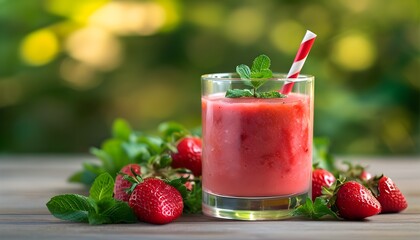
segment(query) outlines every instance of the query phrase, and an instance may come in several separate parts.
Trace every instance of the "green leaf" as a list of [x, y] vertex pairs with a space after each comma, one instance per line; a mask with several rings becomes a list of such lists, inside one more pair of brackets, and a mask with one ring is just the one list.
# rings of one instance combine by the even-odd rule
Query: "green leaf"
[[123, 119], [119, 118], [114, 121], [112, 129], [112, 134], [114, 138], [117, 138], [123, 140], [128, 141], [131, 133], [132, 133], [132, 130], [128, 122]]
[[188, 192], [187, 196], [184, 200], [184, 210], [182, 210], [186, 213], [200, 213], [202, 210], [202, 189], [201, 182], [196, 182], [193, 186], [192, 190]]
[[93, 147], [90, 149], [90, 153], [92, 154], [99, 159], [102, 163], [103, 168], [110, 172], [115, 170], [115, 164], [113, 158], [106, 152], [104, 150]]
[[103, 143], [101, 148], [104, 151], [110, 156], [112, 164], [112, 168], [107, 169], [108, 172], [114, 176], [116, 172], [117, 172], [124, 166], [130, 163], [132, 163], [131, 162], [128, 155], [124, 149], [122, 145], [125, 142], [119, 139], [108, 139]]
[[277, 91], [270, 91], [268, 92], [257, 92], [256, 95], [257, 98], [284, 98], [288, 96], [282, 94]]
[[270, 68], [271, 62], [270, 58], [267, 56], [263, 54], [254, 59], [253, 64], [251, 70], [251, 72], [261, 72]]
[[176, 188], [180, 193], [183, 199], [184, 207], [183, 212], [186, 213], [197, 213], [201, 212], [202, 206], [202, 189], [201, 184], [199, 181], [194, 183], [191, 191], [187, 190], [185, 184], [188, 180], [189, 182], [189, 177], [182, 177], [171, 180], [166, 180], [167, 183], [172, 186]]
[[192, 129], [191, 130], [191, 134], [198, 137], [202, 137], [202, 126], [197, 126], [199, 127], [196, 127]]
[[104, 215], [100, 213], [94, 212], [89, 212], [88, 216], [88, 220], [89, 224], [93, 225], [97, 225], [104, 224], [112, 223], [112, 221], [109, 216]]
[[104, 168], [93, 163], [88, 162], [84, 162], [83, 164], [82, 162], [83, 170], [80, 171], [73, 174], [69, 179], [70, 182], [79, 182], [89, 186], [93, 183], [96, 177], [102, 173], [106, 171], [105, 170]]
[[51, 214], [59, 219], [77, 222], [88, 222], [88, 213], [95, 210], [91, 204], [88, 200], [87, 197], [76, 194], [63, 194], [65, 195], [60, 195], [52, 197], [46, 205]]
[[166, 122], [162, 123], [158, 126], [158, 130], [161, 135], [165, 140], [170, 141], [175, 141], [189, 134], [189, 131], [182, 125], [176, 122], [175, 122], [169, 121], [171, 122]]
[[163, 149], [161, 148], [164, 146], [164, 142], [161, 138], [152, 136], [141, 136], [137, 138], [136, 142], [138, 143], [145, 144], [145, 145], [152, 155], [153, 154], [157, 154], [161, 153]]
[[321, 168], [325, 169], [335, 174], [339, 171], [335, 165], [335, 164], [333, 156], [329, 153], [329, 150], [330, 142], [328, 138], [314, 138], [313, 141], [313, 164], [315, 164], [320, 168]]
[[108, 173], [103, 173], [97, 177], [94, 182], [89, 192], [90, 196], [93, 200], [98, 201], [105, 198], [112, 198], [113, 194], [114, 184], [114, 180], [112, 176]]
[[327, 200], [324, 199], [319, 197], [315, 199], [315, 202], [311, 202], [313, 201], [308, 197], [303, 205], [301, 205], [295, 209], [292, 213], [293, 216], [302, 216], [310, 219], [317, 220], [325, 216], [331, 216], [335, 218], [335, 219], [339, 219], [338, 218], [335, 212], [334, 212], [329, 208]]
[[[254, 91], [263, 85], [266, 81], [265, 79], [271, 78], [272, 76], [272, 72], [269, 68], [271, 64], [271, 60], [265, 55], [261, 55], [254, 59], [253, 64], [251, 69], [246, 65], [242, 64], [237, 66], [236, 68], [236, 72], [240, 75], [241, 79], [246, 80], [251, 80], [244, 83], [254, 88]], [[233, 94], [231, 96], [235, 97], [237, 95]]]
[[150, 154], [147, 145], [141, 143], [131, 142], [124, 142], [123, 144], [122, 142], [122, 147], [130, 159], [130, 162], [143, 162], [150, 158]]
[[112, 204], [100, 214], [109, 217], [112, 223], [132, 223], [137, 222], [137, 218], [133, 211], [126, 202], [119, 201], [114, 199], [110, 199], [107, 201], [112, 201]]
[[250, 81], [251, 84], [254, 89], [257, 89], [262, 86], [265, 82], [265, 80], [256, 80], [254, 79]]
[[272, 77], [272, 71], [270, 69], [266, 69], [259, 72], [252, 72], [251, 75], [251, 79], [267, 79]]
[[172, 157], [170, 155], [166, 154], [162, 156], [161, 156], [159, 160], [159, 164], [160, 168], [170, 167], [169, 166], [171, 165], [172, 161]]
[[167, 183], [177, 189], [180, 193], [184, 200], [187, 196], [187, 191], [188, 191], [185, 185], [183, 185], [187, 182], [188, 178], [180, 177], [181, 178], [174, 179], [170, 181], [166, 181]]
[[249, 97], [253, 97], [253, 93], [248, 89], [230, 89], [228, 90], [227, 91], [225, 97], [230, 98], [234, 98]]
[[71, 175], [68, 179], [69, 182], [79, 183], [83, 183], [82, 181], [83, 175], [85, 171], [83, 170], [73, 173], [73, 175]]
[[324, 216], [331, 216], [337, 219], [339, 219], [338, 218], [335, 212], [333, 212], [328, 206], [328, 201], [322, 198], [318, 197], [315, 199], [314, 205], [315, 213], [316, 218], [320, 218]]
[[250, 68], [246, 65], [245, 64], [241, 64], [236, 67], [236, 71], [239, 75], [241, 79], [246, 80], [251, 78], [251, 72]]

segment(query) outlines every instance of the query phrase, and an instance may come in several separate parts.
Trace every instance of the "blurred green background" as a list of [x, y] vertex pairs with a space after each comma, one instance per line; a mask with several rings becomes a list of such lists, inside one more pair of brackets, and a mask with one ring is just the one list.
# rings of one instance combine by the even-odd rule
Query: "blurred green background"
[[114, 1], [104, 0], [0, 0], [0, 153], [87, 152], [90, 146], [98, 146], [102, 140], [110, 135], [109, 130], [112, 121], [118, 117], [127, 119], [136, 130], [153, 131], [161, 121], [174, 120], [191, 127], [200, 126], [200, 75], [215, 72], [232, 72], [239, 63], [250, 63], [254, 57], [264, 52], [272, 59], [272, 70], [287, 73], [306, 29], [319, 34], [302, 72], [316, 75], [315, 136], [325, 136], [331, 139], [332, 153], [359, 155], [419, 155], [420, 65], [419, 51], [420, 42], [419, 0], [392, 1], [370, 0], [324, 0], [314, 1], [292, 0], [283, 1], [267, 0], [262, 1], [160, 0], [141, 1], [137, 0]]

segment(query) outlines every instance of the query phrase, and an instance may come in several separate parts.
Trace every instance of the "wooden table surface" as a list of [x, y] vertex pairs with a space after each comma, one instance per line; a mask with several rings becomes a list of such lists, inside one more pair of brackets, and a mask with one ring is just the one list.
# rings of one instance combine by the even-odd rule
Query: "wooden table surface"
[[356, 160], [370, 166], [369, 170], [373, 173], [384, 173], [395, 181], [408, 200], [408, 209], [399, 214], [384, 214], [371, 217], [364, 221], [307, 221], [299, 219], [295, 219], [276, 221], [264, 221], [252, 222], [216, 219], [200, 215], [190, 215], [184, 216], [170, 224], [159, 226], [142, 223], [92, 226], [86, 224], [66, 222], [55, 218], [49, 214], [45, 204], [51, 197], [58, 194], [69, 193], [87, 194], [87, 189], [81, 185], [71, 184], [66, 181], [70, 174], [81, 168], [81, 162], [90, 158], [85, 156], [0, 156], [0, 239], [37, 239], [41, 240], [54, 239], [183, 239], [324, 239], [420, 239], [420, 159], [415, 157], [371, 158], [346, 158], [346, 160]]

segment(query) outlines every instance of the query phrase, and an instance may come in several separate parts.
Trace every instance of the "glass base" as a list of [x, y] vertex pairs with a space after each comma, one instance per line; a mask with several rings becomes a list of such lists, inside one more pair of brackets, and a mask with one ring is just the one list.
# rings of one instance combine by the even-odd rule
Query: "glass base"
[[259, 197], [234, 197], [217, 195], [203, 191], [203, 197], [202, 210], [205, 215], [220, 218], [242, 220], [271, 220], [286, 219], [291, 217], [291, 211], [305, 200], [308, 195], [308, 193], [292, 196]]

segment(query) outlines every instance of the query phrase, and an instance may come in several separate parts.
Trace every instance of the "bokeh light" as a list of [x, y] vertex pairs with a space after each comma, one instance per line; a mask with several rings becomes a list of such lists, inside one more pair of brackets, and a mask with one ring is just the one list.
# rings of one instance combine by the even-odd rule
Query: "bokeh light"
[[30, 65], [38, 66], [46, 64], [52, 61], [59, 52], [59, 43], [55, 33], [47, 29], [42, 29], [31, 33], [24, 38], [21, 44], [20, 49], [20, 54], [23, 61]]
[[47, 11], [57, 15], [63, 16], [68, 18], [76, 22], [85, 23], [96, 10], [111, 1], [109, 0], [87, 0], [83, 1], [65, 0], [44, 0], [43, 2]]
[[296, 54], [297, 49], [298, 49], [302, 39], [302, 35], [305, 31], [305, 29], [299, 22], [292, 20], [284, 20], [274, 25], [273, 29], [271, 30], [270, 37], [271, 42], [276, 49], [283, 53], [287, 54], [292, 55]]
[[206, 3], [196, 4], [191, 7], [191, 11], [187, 11], [188, 20], [202, 27], [216, 29], [222, 26], [225, 21], [226, 15], [227, 14], [223, 5], [221, 5], [215, 2], [204, 2]]
[[119, 35], [151, 35], [155, 33], [165, 25], [165, 10], [159, 4], [152, 2], [143, 2], [121, 1], [116, 2], [111, 2], [105, 5], [93, 13], [89, 18], [89, 23], [107, 29], [107, 30]]
[[262, 35], [264, 33], [266, 21], [264, 14], [257, 9], [253, 8], [245, 8], [240, 8], [234, 11], [226, 17], [225, 29], [225, 33], [227, 38], [231, 39], [234, 43], [244, 45], [249, 45], [255, 43]]
[[69, 58], [62, 60], [60, 68], [60, 75], [65, 82], [71, 87], [78, 90], [84, 90], [92, 88], [96, 86], [100, 83], [100, 79], [97, 76], [96, 70], [92, 67], [82, 62]]
[[85, 63], [100, 70], [107, 71], [113, 70], [120, 65], [123, 57], [122, 47], [120, 42], [112, 34], [101, 28], [90, 26], [83, 28], [76, 31], [67, 39], [66, 48], [69, 53], [73, 58]]
[[372, 66], [376, 58], [376, 48], [371, 42], [365, 35], [356, 33], [351, 35], [345, 36], [338, 40], [333, 46], [331, 53], [331, 59], [337, 64], [344, 69], [358, 71], [366, 69]]

